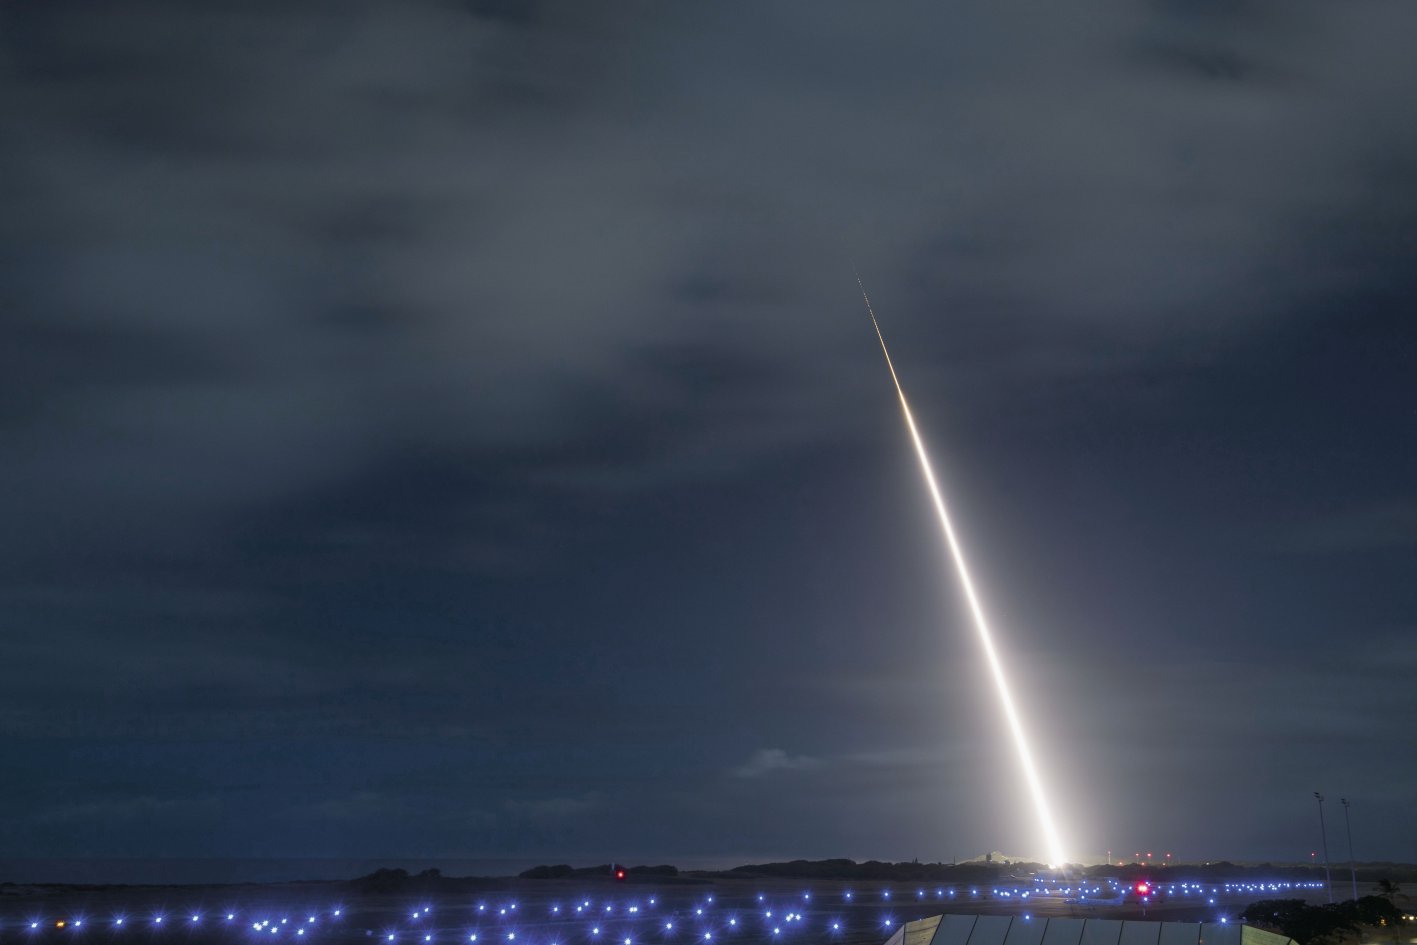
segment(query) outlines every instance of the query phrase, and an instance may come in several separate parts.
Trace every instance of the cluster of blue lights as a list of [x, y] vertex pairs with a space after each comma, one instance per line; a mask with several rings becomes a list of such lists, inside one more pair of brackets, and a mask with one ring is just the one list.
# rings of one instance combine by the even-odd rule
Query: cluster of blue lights
[[[209, 915], [199, 912], [169, 915], [163, 911], [134, 917], [120, 912], [106, 919], [95, 919], [81, 914], [57, 919], [31, 918], [22, 923], [30, 931], [52, 930], [77, 933], [94, 927], [105, 927], [114, 931], [145, 928], [155, 931], [172, 924], [197, 926], [209, 921], [233, 926], [240, 914], [236, 909]], [[293, 925], [291, 916], [242, 916], [241, 922], [250, 922], [249, 928], [252, 932], [278, 934], [284, 929], [302, 937], [320, 921], [322, 913], [305, 912], [303, 920], [297, 917]], [[322, 914], [330, 919], [340, 919], [344, 914], [343, 908], [333, 908]]]
[[721, 904], [712, 896], [688, 896], [670, 906], [655, 897], [477, 902], [450, 905], [410, 904], [388, 916], [387, 910], [361, 910], [357, 930], [344, 923], [346, 908], [274, 912], [258, 909], [117, 914], [102, 918], [78, 914], [49, 919], [33, 916], [17, 923], [0, 916], [0, 945], [9, 929], [78, 935], [96, 927], [117, 931], [143, 928], [152, 933], [169, 926], [242, 928], [249, 937], [313, 939], [334, 928], [401, 945], [684, 945], [721, 940], [726, 943], [783, 942], [790, 938], [806, 943], [897, 928], [900, 920], [888, 910], [913, 901], [925, 909], [916, 918], [934, 914], [933, 901], [987, 901], [1015, 908], [1029, 921], [1035, 904], [1050, 899], [1096, 905], [1152, 902], [1177, 897], [1209, 906], [1279, 893], [1323, 889], [1317, 882], [1125, 883], [1117, 879], [1072, 884], [1039, 878], [1037, 882], [995, 887], [907, 887], [904, 892], [883, 887], [859, 895], [849, 888], [818, 897], [811, 891], [733, 896]]

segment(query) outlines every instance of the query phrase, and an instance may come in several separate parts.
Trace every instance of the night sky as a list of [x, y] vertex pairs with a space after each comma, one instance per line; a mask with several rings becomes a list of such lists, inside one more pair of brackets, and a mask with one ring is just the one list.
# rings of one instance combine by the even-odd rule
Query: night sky
[[508, 856], [579, 862], [840, 856], [940, 860], [1043, 848], [851, 268], [859, 267], [955, 509], [1073, 853], [1173, 851], [1178, 859], [1306, 860], [1320, 842], [1313, 790], [1324, 790], [1334, 858], [1347, 858], [1338, 796], [1349, 798], [1358, 859], [1417, 859], [1417, 66], [1414, 3], [1227, 0], [1003, 4], [997, 2], [378, 0], [232, 2], [8, 0], [0, 20], [0, 856]]

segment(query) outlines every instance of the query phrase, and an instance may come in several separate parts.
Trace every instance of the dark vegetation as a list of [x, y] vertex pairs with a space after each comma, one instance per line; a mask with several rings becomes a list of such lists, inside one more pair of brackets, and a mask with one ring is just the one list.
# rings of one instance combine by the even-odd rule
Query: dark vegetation
[[[536, 866], [519, 874], [520, 879], [556, 879], [606, 877], [610, 876], [614, 867], [611, 863], [592, 867], [574, 868], [565, 864]], [[679, 875], [679, 870], [672, 865], [642, 866], [624, 867], [629, 877], [648, 877], [660, 881], [667, 878], [671, 879]]]
[[1009, 874], [1011, 868], [1000, 864], [970, 862], [963, 864], [904, 862], [895, 863], [872, 860], [858, 862], [848, 859], [829, 859], [819, 861], [797, 860], [787, 862], [747, 865], [706, 875], [725, 878], [770, 877], [830, 880], [955, 882], [966, 883], [988, 882]]
[[346, 884], [354, 893], [365, 894], [418, 893], [424, 895], [445, 894], [499, 888], [505, 884], [506, 880], [486, 877], [446, 877], [437, 869], [428, 869], [413, 875], [403, 869], [390, 869], [386, 868], [350, 881]]
[[1245, 923], [1278, 932], [1305, 945], [1330, 945], [1358, 932], [1363, 927], [1395, 927], [1401, 923], [1401, 913], [1387, 897], [1370, 895], [1354, 900], [1322, 905], [1310, 905], [1299, 899], [1268, 899], [1250, 904], [1238, 917]]
[[[978, 885], [1022, 880], [1047, 869], [1039, 864], [972, 861], [958, 864], [940, 863], [868, 861], [843, 859], [803, 860], [746, 865], [719, 871], [682, 871], [671, 865], [625, 865], [630, 882], [665, 884], [697, 884], [722, 879], [786, 879], [937, 883]], [[1204, 864], [1094, 866], [1067, 871], [1073, 880], [1115, 878], [1125, 883], [1146, 879], [1156, 882], [1235, 882], [1249, 879], [1262, 880], [1323, 881], [1323, 868], [1304, 865], [1239, 865], [1223, 861]], [[357, 894], [418, 893], [426, 895], [505, 888], [514, 880], [509, 877], [446, 877], [436, 868], [412, 874], [403, 869], [384, 869], [337, 884]], [[1357, 865], [1357, 880], [1366, 885], [1377, 884], [1378, 893], [1391, 897], [1401, 882], [1417, 882], [1417, 864], [1370, 863]], [[535, 880], [602, 879], [611, 883], [612, 865], [608, 864], [578, 868], [563, 864], [537, 866], [520, 874], [518, 878]], [[132, 888], [130, 884], [31, 884], [0, 881], [0, 897], [40, 894], [61, 890], [112, 890]], [[1346, 882], [1335, 874], [1334, 889], [1341, 892]], [[287, 884], [237, 884], [250, 887]]]

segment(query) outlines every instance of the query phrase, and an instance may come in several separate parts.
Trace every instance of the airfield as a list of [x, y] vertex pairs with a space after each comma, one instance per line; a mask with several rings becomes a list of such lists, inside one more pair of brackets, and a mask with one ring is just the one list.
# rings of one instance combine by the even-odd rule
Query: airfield
[[458, 891], [369, 891], [344, 882], [227, 886], [0, 888], [0, 945], [124, 945], [238, 945], [310, 943], [384, 945], [862, 945], [883, 943], [901, 924], [945, 912], [1008, 915], [1024, 918], [1078, 917], [1208, 922], [1228, 922], [1249, 903], [1267, 898], [1302, 898], [1314, 903], [1328, 900], [1321, 883], [1252, 880], [1198, 884], [1182, 881], [1156, 883], [1141, 897], [1132, 883], [1094, 879], [1084, 886], [1018, 881], [983, 886], [732, 878], [616, 882], [608, 878], [554, 880], [461, 880]]

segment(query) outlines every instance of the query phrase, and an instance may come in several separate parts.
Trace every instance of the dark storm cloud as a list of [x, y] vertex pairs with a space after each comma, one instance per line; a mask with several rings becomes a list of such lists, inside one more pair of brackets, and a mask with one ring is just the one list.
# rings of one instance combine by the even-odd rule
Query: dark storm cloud
[[[960, 773], [959, 727], [920, 721], [921, 700], [987, 729], [976, 700], [939, 699], [926, 666], [973, 657], [941, 642], [934, 536], [889, 527], [919, 512], [907, 468], [898, 497], [862, 499], [862, 460], [898, 446], [848, 260], [855, 257], [926, 416], [973, 452], [954, 473], [978, 507], [983, 570], [1024, 589], [999, 602], [1027, 654], [1031, 683], [1066, 703], [1091, 664], [1121, 672], [1118, 635], [1144, 634], [1158, 647], [1239, 640], [1215, 662], [1192, 657], [1146, 685], [1163, 718], [1223, 699], [1244, 681], [1235, 667], [1295, 638], [1310, 647], [1347, 625], [1359, 589], [1374, 663], [1333, 668], [1309, 649], [1271, 665], [1260, 707], [1324, 685], [1352, 693], [1305, 716], [1331, 742], [1371, 748], [1391, 710], [1360, 684], [1400, 656], [1406, 597], [1390, 590], [1408, 557], [1365, 562], [1365, 575], [1284, 550], [1410, 549], [1411, 447], [1394, 457], [1379, 441], [1412, 420], [1392, 343], [1411, 307], [1417, 124], [1405, 120], [1416, 83], [1409, 6], [1375, 3], [1105, 3], [1086, 9], [477, 1], [197, 5], [10, 4], [0, 13], [0, 543], [8, 657], [0, 726], [37, 760], [55, 739], [77, 739], [57, 768], [72, 783], [104, 755], [98, 738], [181, 745], [153, 749], [157, 771], [204, 772], [177, 791], [80, 789], [54, 804], [32, 793], [7, 842], [61, 852], [75, 820], [214, 820], [205, 804], [283, 812], [290, 824], [388, 821], [366, 849], [517, 849], [518, 830], [594, 808], [648, 854], [732, 837], [738, 795], [777, 774], [811, 779], [823, 798], [894, 790], [916, 821], [946, 784], [985, 807], [993, 801]], [[903, 855], [891, 845], [920, 829], [879, 816], [792, 850], [791, 826], [764, 812], [762, 843], [781, 852]], [[293, 757], [244, 794], [216, 760], [229, 742], [295, 738], [362, 745], [368, 770], [345, 764], [353, 750], [288, 748]], [[1306, 743], [1269, 715], [1250, 734], [1216, 736], [1234, 760], [1238, 744], [1278, 731], [1290, 751], [1274, 768], [1302, 779]], [[931, 821], [962, 853], [1027, 841]], [[545, 850], [595, 851], [605, 835], [545, 828]], [[1209, 713], [1176, 737], [1190, 750], [1226, 726]], [[1115, 741], [1075, 738], [1079, 756], [1116, 765]], [[829, 803], [802, 812], [797, 837], [838, 822]], [[1327, 407], [1285, 365], [1322, 369]], [[1273, 825], [1249, 849], [1203, 852], [1281, 854]], [[528, 740], [487, 788], [490, 759]], [[574, 774], [561, 770], [568, 744], [585, 751]], [[615, 796], [626, 781], [654, 789], [633, 801]]]
[[1296, 526], [1280, 538], [1283, 547], [1298, 552], [1322, 554], [1327, 553], [1357, 553], [1395, 548], [1410, 548], [1417, 544], [1417, 502], [1405, 499], [1396, 501], [1375, 503], [1366, 507], [1343, 510]]

